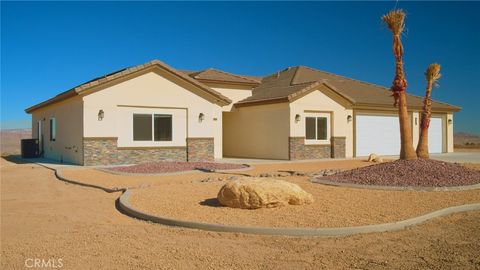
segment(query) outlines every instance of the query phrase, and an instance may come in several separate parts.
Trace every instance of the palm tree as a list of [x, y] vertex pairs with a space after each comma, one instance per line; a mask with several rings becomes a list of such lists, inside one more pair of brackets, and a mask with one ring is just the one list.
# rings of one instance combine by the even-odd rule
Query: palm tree
[[430, 122], [431, 112], [431, 94], [432, 88], [436, 83], [436, 82], [441, 76], [440, 71], [441, 67], [438, 63], [430, 64], [425, 72], [425, 77], [427, 82], [426, 93], [425, 95], [423, 109], [421, 123], [420, 135], [417, 147], [416, 152], [419, 158], [429, 158], [428, 145], [428, 130]]
[[409, 115], [408, 115], [406, 95], [407, 82], [406, 82], [402, 59], [403, 55], [403, 46], [401, 40], [401, 35], [404, 29], [405, 12], [402, 10], [392, 10], [381, 18], [383, 20], [391, 31], [393, 35], [393, 55], [394, 53], [396, 67], [395, 74], [391, 89], [393, 93], [394, 101], [394, 106], [398, 107], [398, 111], [400, 127], [401, 142], [400, 159], [416, 159], [417, 157], [416, 153], [413, 147], [413, 141]]

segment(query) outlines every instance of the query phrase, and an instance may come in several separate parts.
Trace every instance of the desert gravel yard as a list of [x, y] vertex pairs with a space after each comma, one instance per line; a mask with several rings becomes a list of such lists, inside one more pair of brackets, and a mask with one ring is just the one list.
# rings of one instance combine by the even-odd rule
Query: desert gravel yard
[[209, 173], [197, 172], [175, 175], [137, 175], [122, 175], [110, 173], [106, 171], [88, 168], [62, 169], [61, 174], [66, 177], [80, 182], [97, 185], [110, 188], [120, 188], [144, 186], [150, 186], [161, 185], [171, 183], [189, 183], [194, 180], [209, 177], [213, 178], [228, 175], [258, 175], [264, 173], [279, 171], [296, 171], [309, 172], [327, 169], [349, 169], [371, 165], [374, 163], [358, 160], [346, 160], [342, 161], [325, 161], [315, 162], [293, 163], [265, 164], [255, 164], [252, 170], [226, 173]]
[[376, 224], [397, 221], [414, 217], [447, 207], [480, 202], [480, 190], [475, 190], [456, 192], [383, 191], [327, 186], [308, 182], [309, 177], [282, 177], [281, 179], [300, 185], [304, 190], [312, 194], [315, 200], [314, 204], [297, 206], [292, 205], [276, 208], [250, 210], [229, 208], [220, 206], [216, 199], [217, 194], [223, 184], [230, 180], [203, 182], [193, 181], [189, 183], [171, 183], [150, 188], [133, 190], [130, 200], [132, 206], [147, 213], [183, 220], [222, 224], [231, 224], [270, 227], [338, 227]]
[[440, 209], [463, 204], [480, 202], [480, 190], [445, 192], [395, 191], [372, 190], [327, 186], [310, 182], [308, 176], [276, 177], [297, 184], [315, 197], [315, 201], [312, 205], [290, 206], [272, 209], [242, 210], [219, 206], [215, 198], [222, 185], [230, 179], [245, 175], [256, 176], [263, 174], [288, 171], [311, 172], [328, 169], [348, 169], [372, 165], [372, 163], [359, 160], [345, 160], [343, 161], [331, 161], [273, 164], [255, 164], [254, 170], [224, 173], [205, 173], [199, 172], [176, 175], [155, 176], [137, 175], [118, 175], [94, 169], [68, 169], [61, 172], [63, 176], [82, 182], [111, 188], [140, 187], [133, 190], [130, 200], [133, 206], [147, 213], [184, 220], [214, 223], [279, 227], [336, 227], [375, 224], [401, 220], [417, 216]]
[[[25, 269], [25, 260], [33, 258], [63, 260], [63, 269], [479, 269], [480, 262], [480, 211], [461, 213], [439, 218], [396, 232], [374, 233], [344, 237], [293, 237], [250, 235], [235, 233], [221, 233], [164, 226], [134, 219], [119, 213], [115, 207], [115, 201], [121, 193], [108, 193], [98, 190], [65, 183], [56, 179], [52, 171], [33, 164], [15, 164], [1, 159], [1, 250], [0, 269]], [[165, 187], [181, 180], [164, 178], [147, 178], [157, 183], [165, 183]], [[185, 182], [198, 180], [206, 174], [191, 174], [182, 176]], [[102, 178], [94, 180], [95, 176], [109, 175], [100, 171], [97, 175], [90, 174], [90, 181], [106, 181]], [[131, 182], [136, 178], [132, 177], [116, 182], [110, 179], [110, 183], [119, 184]], [[257, 173], [271, 168], [257, 168]], [[328, 161], [324, 168], [332, 165]], [[302, 170], [311, 165], [304, 164]], [[83, 173], [76, 172], [79, 178]], [[282, 165], [285, 170], [290, 167]]]

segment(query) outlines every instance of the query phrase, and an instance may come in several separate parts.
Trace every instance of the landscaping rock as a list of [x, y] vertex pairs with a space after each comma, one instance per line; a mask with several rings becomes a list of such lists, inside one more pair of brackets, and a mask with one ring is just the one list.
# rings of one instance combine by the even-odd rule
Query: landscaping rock
[[415, 160], [398, 160], [391, 162], [387, 162], [342, 172], [322, 177], [318, 176], [318, 179], [342, 183], [349, 183], [367, 185], [402, 186], [433, 187], [443, 187], [454, 186], [471, 185], [480, 183], [480, 171], [467, 168], [457, 164], [428, 159], [417, 159]]
[[266, 208], [270, 208], [288, 205], [288, 204], [295, 205], [309, 204], [313, 202], [313, 196], [302, 189], [297, 185], [283, 180], [259, 178], [243, 178], [226, 183], [220, 190], [217, 196], [218, 201], [223, 205], [234, 208], [251, 209]]
[[383, 162], [383, 158], [380, 157], [375, 154], [370, 154], [368, 160], [370, 162], [381, 163]]

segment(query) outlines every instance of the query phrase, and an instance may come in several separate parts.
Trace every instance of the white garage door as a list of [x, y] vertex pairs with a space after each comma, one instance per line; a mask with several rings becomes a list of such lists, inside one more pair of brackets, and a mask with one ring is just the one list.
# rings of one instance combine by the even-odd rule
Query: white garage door
[[429, 149], [429, 153], [442, 153], [443, 145], [443, 127], [442, 118], [431, 118], [428, 137]]
[[362, 115], [356, 115], [356, 156], [367, 156], [372, 153], [375, 153], [381, 155], [398, 155], [400, 152], [400, 142], [399, 121], [397, 116], [384, 116]]
[[[367, 115], [356, 115], [356, 156], [367, 156], [372, 153], [375, 153], [381, 155], [399, 155], [400, 151], [400, 134], [398, 117], [394, 115], [389, 116]], [[443, 129], [444, 131], [442, 118], [432, 117], [429, 129], [429, 153], [442, 153], [443, 147]]]

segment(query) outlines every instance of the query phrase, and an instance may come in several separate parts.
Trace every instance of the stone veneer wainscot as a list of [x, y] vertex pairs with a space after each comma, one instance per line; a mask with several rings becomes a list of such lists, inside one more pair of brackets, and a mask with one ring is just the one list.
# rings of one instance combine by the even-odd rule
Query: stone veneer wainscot
[[187, 147], [117, 147], [117, 137], [83, 137], [84, 159], [83, 165], [91, 166], [92, 165], [107, 165], [130, 164], [135, 164], [148, 162], [169, 161], [214, 161], [214, 138], [187, 138]]
[[305, 144], [305, 137], [289, 137], [289, 159], [292, 160], [317, 159], [328, 158], [332, 157], [335, 158], [344, 158], [346, 154], [345, 149], [345, 137], [331, 137], [331, 144]]
[[208, 137], [204, 138], [187, 138], [187, 155], [188, 161], [197, 162], [214, 162], [214, 138]]

